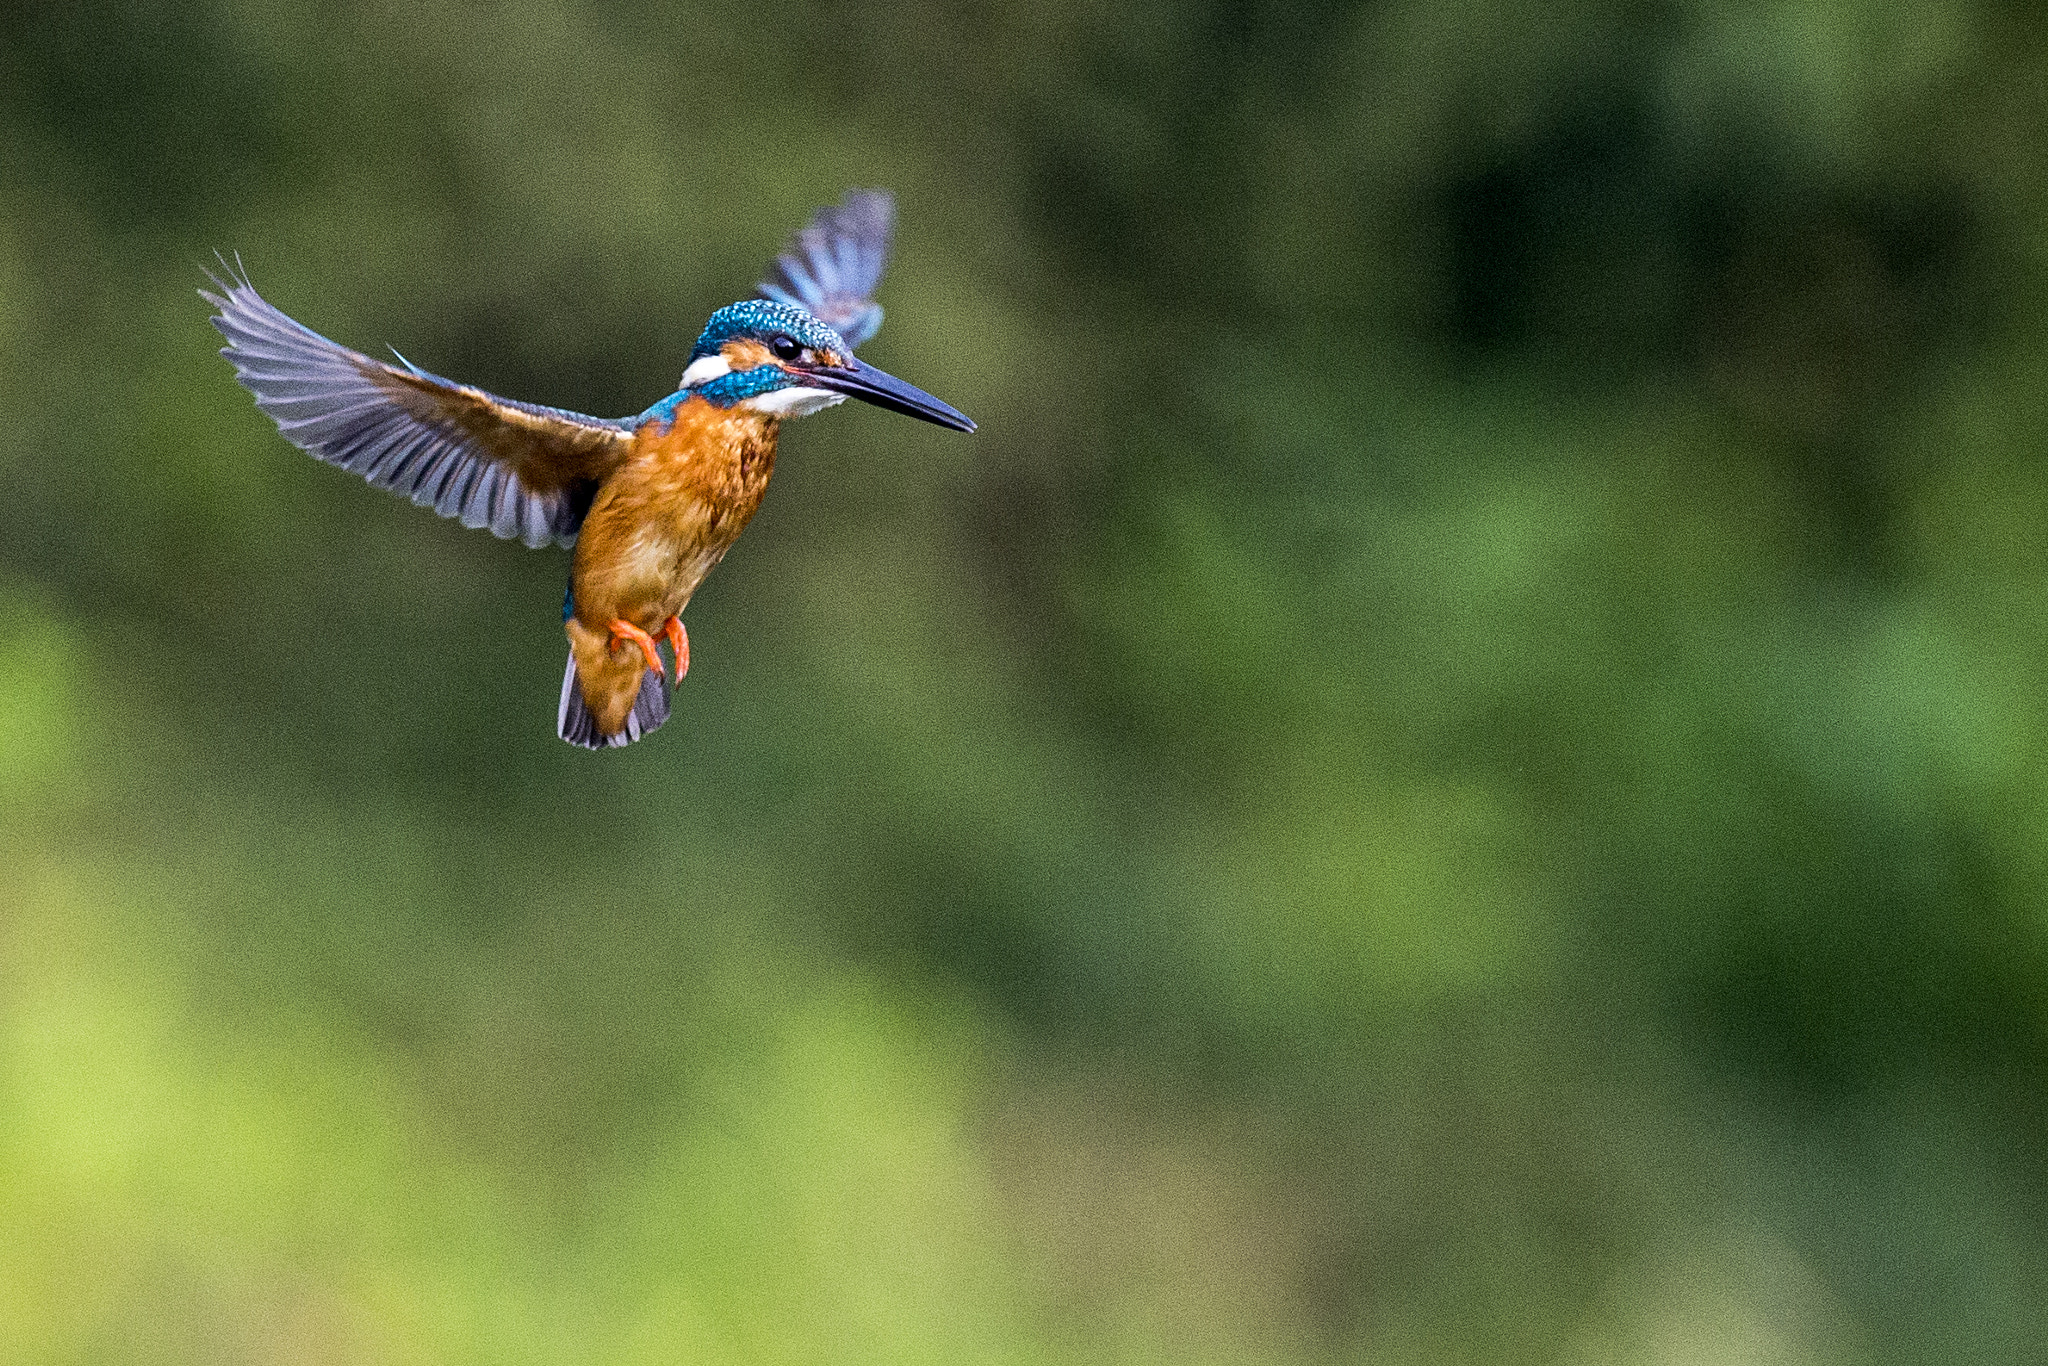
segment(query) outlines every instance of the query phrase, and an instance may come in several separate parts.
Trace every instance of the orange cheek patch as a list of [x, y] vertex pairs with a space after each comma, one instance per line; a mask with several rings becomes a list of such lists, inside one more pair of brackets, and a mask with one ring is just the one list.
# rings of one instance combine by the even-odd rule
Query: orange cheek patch
[[749, 339], [735, 339], [727, 342], [721, 347], [721, 354], [734, 371], [750, 370], [773, 362], [773, 355], [763, 343]]

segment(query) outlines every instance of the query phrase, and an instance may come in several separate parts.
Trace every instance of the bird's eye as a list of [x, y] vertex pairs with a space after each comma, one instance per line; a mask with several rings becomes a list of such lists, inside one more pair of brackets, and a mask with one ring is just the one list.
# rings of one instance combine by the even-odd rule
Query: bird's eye
[[781, 361], [788, 362], [796, 360], [803, 350], [796, 340], [785, 334], [779, 334], [770, 339], [769, 346], [774, 355]]

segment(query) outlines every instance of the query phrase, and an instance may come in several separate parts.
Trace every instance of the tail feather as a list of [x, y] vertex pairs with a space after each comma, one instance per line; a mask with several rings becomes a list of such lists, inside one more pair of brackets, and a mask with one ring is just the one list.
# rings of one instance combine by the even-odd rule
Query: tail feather
[[649, 669], [643, 672], [637, 697], [621, 731], [607, 735], [599, 730], [597, 720], [583, 698], [573, 652], [567, 663], [558, 713], [558, 736], [570, 743], [591, 750], [622, 747], [640, 739], [657, 729], [668, 719], [670, 707], [666, 681], [658, 671]]

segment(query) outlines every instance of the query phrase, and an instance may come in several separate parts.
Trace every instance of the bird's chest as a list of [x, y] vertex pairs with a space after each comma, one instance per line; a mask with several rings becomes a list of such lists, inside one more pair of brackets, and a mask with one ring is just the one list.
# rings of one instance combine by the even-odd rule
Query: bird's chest
[[629, 618], [644, 610], [663, 616], [676, 611], [726, 552], [759, 507], [773, 472], [777, 423], [728, 410], [691, 411], [709, 405], [689, 404], [665, 427], [641, 429], [631, 456], [601, 491], [580, 536], [577, 555], [578, 597], [605, 598]]
[[758, 509], [773, 473], [777, 423], [748, 415], [715, 411], [711, 417], [698, 416], [687, 408], [670, 428], [649, 433], [639, 445], [630, 471], [638, 487], [621, 491], [629, 496], [636, 493], [652, 525], [658, 526], [684, 548], [729, 546]]

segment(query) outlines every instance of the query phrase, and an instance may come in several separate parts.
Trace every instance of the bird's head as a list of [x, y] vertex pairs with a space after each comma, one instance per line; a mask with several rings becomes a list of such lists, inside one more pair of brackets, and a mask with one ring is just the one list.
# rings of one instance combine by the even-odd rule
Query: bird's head
[[850, 345], [834, 330], [803, 309], [772, 300], [758, 299], [731, 304], [712, 315], [697, 343], [680, 381], [681, 394], [701, 397], [718, 407], [740, 407], [772, 417], [805, 416], [850, 397], [959, 431], [973, 432], [975, 424], [954, 408], [855, 357]]

